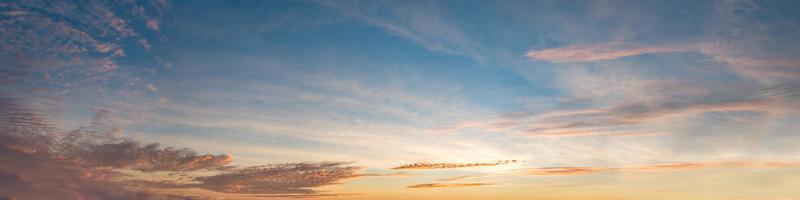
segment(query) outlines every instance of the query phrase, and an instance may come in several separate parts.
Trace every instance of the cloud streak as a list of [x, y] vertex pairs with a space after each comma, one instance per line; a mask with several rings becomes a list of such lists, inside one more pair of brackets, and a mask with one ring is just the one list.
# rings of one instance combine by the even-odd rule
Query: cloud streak
[[538, 168], [533, 170], [529, 170], [529, 173], [535, 175], [578, 175], [591, 174], [610, 171], [612, 170], [608, 168], [584, 167], [549, 167], [547, 168]]
[[[792, 84], [779, 84], [760, 87], [739, 88], [737, 93], [722, 91], [706, 92], [681, 96], [677, 95], [648, 101], [629, 101], [606, 107], [563, 110], [537, 113], [529, 112], [521, 112], [486, 120], [461, 122], [437, 129], [437, 131], [456, 131], [464, 129], [477, 129], [492, 132], [506, 131], [531, 136], [565, 137], [570, 136], [660, 136], [672, 134], [666, 130], [658, 130], [626, 129], [633, 126], [653, 123], [669, 116], [684, 115], [693, 115], [717, 112], [743, 112], [766, 113], [780, 113], [791, 112], [800, 100], [800, 86]], [[653, 91], [658, 91], [656, 87], [650, 87]], [[668, 87], [665, 84], [657, 87]]]
[[501, 161], [490, 162], [480, 163], [436, 163], [422, 162], [407, 164], [392, 168], [390, 169], [397, 170], [419, 170], [442, 169], [461, 168], [474, 167], [478, 167], [495, 166], [509, 164], [517, 163], [517, 160], [505, 160]]
[[446, 182], [453, 181], [463, 181], [469, 178], [475, 178], [484, 176], [486, 175], [468, 175], [464, 176], [461, 176], [451, 177], [437, 180], [440, 181]]
[[614, 60], [629, 57], [652, 54], [676, 53], [681, 52], [690, 52], [702, 54], [709, 56], [715, 60], [727, 64], [733, 72], [745, 77], [779, 79], [790, 79], [800, 77], [800, 71], [797, 70], [800, 65], [800, 60], [783, 56], [767, 56], [751, 55], [751, 53], [742, 53], [740, 49], [736, 49], [738, 45], [732, 44], [713, 42], [706, 42], [684, 43], [664, 45], [654, 44], [637, 44], [617, 42], [611, 42], [609, 43], [603, 43], [583, 45], [574, 45], [562, 47], [538, 50], [530, 50], [525, 53], [525, 57], [529, 59], [545, 61], [555, 63], [577, 63], [594, 62]]
[[620, 43], [606, 43], [604, 44], [582, 45], [576, 45], [549, 49], [528, 51], [525, 55], [527, 58], [557, 63], [568, 62], [591, 62], [611, 60], [627, 57], [649, 54], [657, 54], [675, 52], [694, 51], [695, 47], [679, 45], [673, 46], [651, 46], [635, 45]]
[[680, 162], [662, 163], [646, 165], [638, 165], [619, 167], [592, 167], [588, 166], [582, 167], [547, 167], [522, 170], [526, 174], [540, 176], [560, 176], [583, 175], [602, 173], [636, 173], [657, 172], [682, 171], [721, 168], [742, 168], [759, 169], [782, 168], [796, 168], [800, 167], [800, 162], [792, 161], [747, 161], [740, 160], [736, 161], [719, 161], [697, 162]]
[[450, 188], [469, 187], [484, 186], [488, 185], [492, 185], [493, 184], [483, 183], [429, 183], [427, 184], [420, 184], [407, 186], [407, 188], [418, 189], [439, 188]]
[[415, 4], [398, 4], [390, 2], [378, 2], [328, 1], [319, 1], [322, 5], [341, 12], [350, 17], [364, 22], [368, 24], [382, 29], [392, 34], [397, 35], [432, 51], [450, 54], [466, 56], [480, 62], [486, 60], [485, 56], [478, 53], [479, 46], [470, 39], [466, 33], [446, 18], [441, 10], [437, 9], [437, 5], [428, 3], [419, 5]]

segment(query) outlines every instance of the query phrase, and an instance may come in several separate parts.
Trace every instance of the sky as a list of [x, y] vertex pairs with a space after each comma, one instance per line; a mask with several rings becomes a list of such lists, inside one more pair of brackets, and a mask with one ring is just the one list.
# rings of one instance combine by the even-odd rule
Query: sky
[[800, 195], [800, 73], [800, 2], [788, 0], [592, 1], [365, 1], [327, 0], [264, 1], [242, 0], [223, 1], [155, 0], [84, 1], [0, 0], [0, 199], [434, 199], [663, 200], [738, 199], [790, 200]]

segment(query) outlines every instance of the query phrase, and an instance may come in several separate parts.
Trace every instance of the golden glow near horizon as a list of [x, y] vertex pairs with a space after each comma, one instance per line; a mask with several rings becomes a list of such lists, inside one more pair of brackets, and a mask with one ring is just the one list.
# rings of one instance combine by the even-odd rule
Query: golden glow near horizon
[[11, 0], [0, 3], [0, 199], [330, 199], [353, 200], [457, 199], [560, 200], [800, 200], [800, 37], [800, 2], [788, 0], [586, 1], [380, 1], [355, 0], [274, 1], [209, 0], [205, 1], [133, 0], [65, 1]]

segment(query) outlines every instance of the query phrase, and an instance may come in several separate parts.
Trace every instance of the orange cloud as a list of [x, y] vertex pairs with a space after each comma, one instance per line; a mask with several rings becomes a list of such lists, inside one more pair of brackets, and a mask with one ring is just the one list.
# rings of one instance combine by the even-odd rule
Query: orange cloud
[[690, 170], [706, 168], [793, 168], [800, 167], [800, 162], [792, 161], [769, 161], [765, 162], [757, 161], [718, 161], [716, 162], [689, 162], [669, 163], [650, 165], [634, 167], [630, 168], [631, 170], [648, 172], [661, 171], [686, 170]]
[[681, 170], [688, 170], [697, 169], [703, 167], [707, 167], [707, 165], [699, 163], [666, 163], [668, 164], [663, 164], [649, 165], [636, 167], [632, 168], [638, 171], [660, 171]]
[[472, 178], [481, 177], [485, 175], [465, 175], [467, 176], [461, 176], [447, 178], [437, 180], [439, 181], [462, 181], [468, 178]]
[[610, 168], [605, 168], [583, 167], [549, 167], [547, 168], [540, 168], [528, 170], [529, 173], [535, 175], [578, 175], [591, 174], [603, 172], [614, 171]]
[[392, 169], [397, 170], [422, 169], [420, 170], [431, 169], [438, 169], [459, 168], [472, 167], [493, 166], [502, 165], [506, 164], [517, 163], [517, 160], [502, 160], [504, 161], [499, 161], [484, 163], [431, 163], [423, 162], [408, 164], [392, 168]]
[[492, 185], [493, 184], [483, 183], [463, 183], [445, 184], [433, 183], [429, 183], [427, 184], [420, 184], [408, 186], [406, 187], [409, 188], [419, 189], [422, 188], [435, 188], [454, 187], [471, 187], [488, 185]]

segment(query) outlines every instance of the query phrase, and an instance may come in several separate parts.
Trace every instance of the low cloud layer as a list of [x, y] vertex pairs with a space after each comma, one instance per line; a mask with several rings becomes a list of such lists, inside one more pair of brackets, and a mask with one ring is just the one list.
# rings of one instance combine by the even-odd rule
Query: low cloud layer
[[357, 172], [362, 168], [351, 166], [345, 166], [350, 163], [338, 163], [296, 163], [269, 165], [240, 168], [227, 171], [217, 175], [195, 178], [202, 183], [195, 185], [185, 185], [182, 187], [194, 187], [207, 189], [220, 192], [235, 193], [290, 193], [310, 194], [316, 192], [308, 188], [334, 184], [341, 180], [362, 176]]
[[[0, 183], [0, 197], [27, 199], [51, 199], [55, 198], [78, 199], [162, 199], [184, 198], [179, 196], [149, 192], [149, 189], [162, 188], [196, 188], [225, 193], [305, 195], [325, 195], [310, 188], [333, 184], [341, 180], [362, 176], [359, 172], [361, 168], [340, 162], [322, 163], [294, 163], [244, 167], [225, 166], [233, 160], [230, 155], [200, 155], [188, 149], [176, 149], [155, 144], [143, 145], [131, 140], [117, 137], [96, 126], [99, 122], [92, 122], [94, 126], [90, 126], [67, 132], [60, 131], [39, 112], [9, 98], [3, 98], [0, 102], [0, 115], [4, 119], [0, 125]], [[182, 178], [190, 181], [179, 181], [155, 182], [143, 180], [137, 180], [124, 170], [131, 170], [143, 172], [189, 172], [201, 170], [214, 175], [190, 175]], [[147, 176], [160, 176], [155, 173]]]

